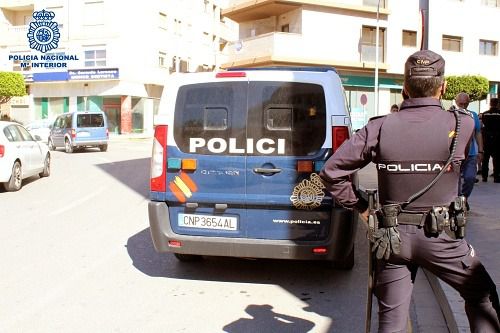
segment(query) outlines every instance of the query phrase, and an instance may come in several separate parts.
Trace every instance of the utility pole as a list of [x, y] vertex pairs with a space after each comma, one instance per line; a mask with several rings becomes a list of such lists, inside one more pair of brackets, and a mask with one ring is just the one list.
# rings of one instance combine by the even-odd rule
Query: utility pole
[[378, 0], [377, 5], [376, 26], [375, 47], [376, 45], [375, 54], [375, 73], [374, 84], [375, 106], [375, 116], [379, 116], [379, 91], [378, 87], [379, 83], [379, 79], [378, 75], [379, 69], [379, 18], [380, 4], [380, 0]]
[[428, 46], [429, 30], [429, 0], [420, 0], [419, 3], [419, 10], [421, 15], [422, 29], [422, 34], [421, 45], [420, 49], [423, 50], [427, 50], [429, 45]]

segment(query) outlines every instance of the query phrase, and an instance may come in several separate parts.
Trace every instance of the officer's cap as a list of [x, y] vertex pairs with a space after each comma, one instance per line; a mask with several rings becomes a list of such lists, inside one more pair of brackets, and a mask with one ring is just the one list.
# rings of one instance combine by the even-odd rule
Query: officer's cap
[[432, 51], [428, 50], [422, 50], [416, 52], [409, 56], [405, 64], [405, 77], [429, 77], [442, 76], [444, 75], [445, 63], [444, 59], [438, 54]]

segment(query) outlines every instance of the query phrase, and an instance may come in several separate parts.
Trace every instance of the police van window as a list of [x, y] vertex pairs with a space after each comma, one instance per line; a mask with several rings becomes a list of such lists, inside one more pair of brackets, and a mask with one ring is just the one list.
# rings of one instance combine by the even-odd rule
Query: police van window
[[266, 120], [266, 125], [268, 130], [286, 130], [290, 131], [292, 128], [292, 124], [293, 106], [281, 106], [269, 105], [265, 112], [267, 121]]
[[[290, 82], [251, 82], [249, 96], [248, 134], [249, 138], [257, 139], [264, 138], [270, 139], [276, 146], [279, 139], [284, 142], [284, 152], [275, 149], [272, 155], [305, 156], [315, 154], [321, 149], [326, 137], [326, 117], [325, 96], [323, 87], [317, 84]], [[258, 150], [253, 153], [259, 155]]]
[[[229, 138], [239, 146], [246, 144], [246, 114], [248, 82], [212, 82], [187, 85], [180, 87], [177, 96], [174, 117], [174, 139], [180, 150], [187, 153], [191, 152], [202, 154], [244, 154], [229, 152]], [[207, 145], [210, 139], [215, 144]], [[227, 149], [223, 148], [225, 144]]]
[[227, 129], [228, 110], [224, 107], [205, 107], [204, 112], [204, 130], [223, 130]]

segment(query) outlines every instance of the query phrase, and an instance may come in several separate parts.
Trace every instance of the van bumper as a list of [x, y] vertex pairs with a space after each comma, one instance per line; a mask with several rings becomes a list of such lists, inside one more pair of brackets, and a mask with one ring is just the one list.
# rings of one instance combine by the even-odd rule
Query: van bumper
[[[254, 239], [244, 238], [196, 236], [184, 235], [174, 233], [171, 227], [169, 216], [168, 205], [164, 202], [149, 201], [148, 207], [150, 230], [156, 252], [168, 252], [197, 255], [239, 257], [279, 259], [310, 260], [328, 260], [341, 261], [347, 258], [353, 249], [355, 234], [357, 227], [357, 218], [353, 219], [352, 211], [340, 208], [333, 208], [332, 223], [329, 237], [323, 241], [306, 242], [302, 241]], [[327, 247], [327, 254], [314, 254], [313, 249], [317, 247]], [[179, 241], [183, 245], [180, 247], [173, 247], [168, 245], [171, 240]]]
[[75, 147], [88, 146], [96, 146], [108, 144], [108, 141], [110, 140], [104, 139], [100, 140], [74, 140], [71, 144]]

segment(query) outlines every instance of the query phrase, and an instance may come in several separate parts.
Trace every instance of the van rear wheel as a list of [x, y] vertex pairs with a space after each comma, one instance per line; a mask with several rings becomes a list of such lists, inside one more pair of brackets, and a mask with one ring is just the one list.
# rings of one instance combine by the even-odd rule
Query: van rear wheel
[[73, 153], [73, 148], [69, 139], [66, 139], [65, 142], [65, 152], [68, 153]]
[[346, 257], [345, 259], [341, 260], [336, 260], [324, 262], [326, 267], [341, 270], [351, 270], [354, 266], [354, 245], [350, 252]]
[[202, 256], [200, 255], [182, 254], [178, 253], [174, 253], [174, 255], [179, 261], [184, 262], [191, 262], [200, 261], [202, 260]]
[[104, 145], [100, 145], [99, 148], [101, 152], [106, 152], [108, 147], [108, 145], [106, 144], [102, 144]]

